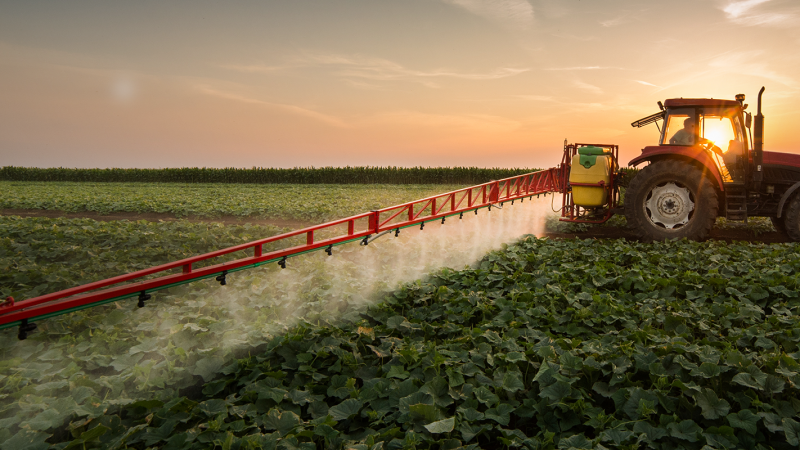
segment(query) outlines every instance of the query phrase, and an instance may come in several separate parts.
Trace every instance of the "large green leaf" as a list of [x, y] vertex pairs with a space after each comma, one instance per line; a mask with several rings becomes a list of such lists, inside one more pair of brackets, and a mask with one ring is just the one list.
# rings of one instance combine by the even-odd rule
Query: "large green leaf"
[[562, 400], [569, 396], [571, 392], [571, 387], [569, 383], [562, 381], [558, 381], [542, 389], [538, 395], [549, 400], [552, 402], [557, 402]]
[[333, 419], [338, 421], [347, 419], [354, 415], [358, 414], [364, 403], [356, 399], [348, 399], [330, 408], [328, 412], [333, 418]]
[[280, 411], [277, 409], [271, 409], [263, 421], [265, 427], [269, 430], [277, 430], [281, 436], [285, 436], [292, 430], [302, 422], [298, 415], [291, 411]]
[[790, 445], [794, 445], [796, 446], [800, 445], [800, 424], [799, 422], [789, 418], [783, 418], [782, 423], [786, 439], [786, 440]]
[[0, 443], [0, 449], [5, 450], [44, 450], [49, 448], [50, 446], [45, 440], [51, 436], [50, 434], [42, 433], [23, 429], [4, 442]]
[[670, 436], [691, 442], [697, 442], [703, 430], [697, 423], [690, 419], [679, 422], [673, 422], [668, 424], [667, 427]]
[[704, 388], [702, 392], [695, 394], [694, 398], [698, 406], [700, 406], [702, 410], [702, 415], [707, 419], [716, 419], [725, 416], [730, 409], [730, 405], [726, 400], [718, 398], [716, 393], [710, 389]]
[[452, 432], [455, 426], [455, 417], [444, 419], [437, 421], [431, 423], [424, 426], [430, 433], [435, 434], [447, 433]]
[[726, 418], [731, 427], [742, 429], [754, 436], [757, 432], [757, 425], [760, 419], [760, 417], [748, 409], [744, 409], [736, 413], [728, 414]]

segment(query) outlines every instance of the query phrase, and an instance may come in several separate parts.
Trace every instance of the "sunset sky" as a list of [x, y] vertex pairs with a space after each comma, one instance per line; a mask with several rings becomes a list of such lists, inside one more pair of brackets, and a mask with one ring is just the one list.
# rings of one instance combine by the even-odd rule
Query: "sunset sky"
[[657, 111], [656, 101], [677, 97], [732, 98], [742, 92], [755, 112], [757, 91], [764, 85], [765, 149], [800, 153], [798, 101], [800, 97], [800, 2], [796, 0], [664, 0], [660, 1], [522, 0], [267, 0], [247, 2], [175, 1], [0, 1], [0, 166], [75, 167], [274, 167], [354, 165], [548, 167], [558, 164], [563, 141], [620, 144], [624, 164], [657, 139], [656, 127], [633, 129], [630, 122]]

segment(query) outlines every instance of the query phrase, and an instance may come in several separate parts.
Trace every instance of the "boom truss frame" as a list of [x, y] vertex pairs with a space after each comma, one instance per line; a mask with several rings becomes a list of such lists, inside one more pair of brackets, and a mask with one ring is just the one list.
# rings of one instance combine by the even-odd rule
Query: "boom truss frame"
[[[324, 249], [330, 254], [334, 246], [359, 240], [365, 245], [369, 244], [371, 236], [416, 225], [424, 226], [426, 222], [444, 220], [448, 217], [479, 209], [506, 202], [552, 192], [565, 192], [570, 168], [562, 164], [558, 167], [490, 182], [348, 217], [196, 256], [20, 301], [9, 298], [0, 305], [0, 329], [20, 326], [19, 338], [23, 340], [36, 325], [32, 322], [98, 305], [134, 297], [139, 298], [138, 306], [143, 307], [151, 292], [215, 276], [223, 285], [227, 274], [273, 262], [285, 267], [286, 258], [309, 252]], [[195, 266], [222, 256], [241, 251], [251, 251], [251, 256], [201, 267]], [[265, 245], [304, 238], [304, 244], [267, 252], [262, 251]], [[334, 235], [317, 240], [319, 234]], [[145, 279], [153, 275], [160, 276]]]

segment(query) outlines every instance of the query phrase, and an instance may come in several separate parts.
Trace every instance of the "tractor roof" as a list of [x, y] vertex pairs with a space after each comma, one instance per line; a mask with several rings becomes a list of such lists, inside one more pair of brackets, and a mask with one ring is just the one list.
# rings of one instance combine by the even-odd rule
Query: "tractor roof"
[[667, 99], [664, 104], [666, 108], [673, 107], [705, 106], [716, 107], [721, 107], [725, 108], [730, 107], [740, 107], [740, 104], [736, 101], [732, 100], [712, 99], [686, 98], [679, 98], [675, 99]]

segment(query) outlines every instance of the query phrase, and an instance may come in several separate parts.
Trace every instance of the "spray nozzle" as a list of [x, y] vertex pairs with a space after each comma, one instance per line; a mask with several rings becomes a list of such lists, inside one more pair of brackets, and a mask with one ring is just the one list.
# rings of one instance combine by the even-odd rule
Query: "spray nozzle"
[[459, 216], [459, 218], [460, 220], [464, 218], [463, 217], [464, 212], [462, 211]]
[[328, 255], [329, 256], [333, 255], [332, 254], [332, 252], [333, 244], [332, 244], [328, 246], [325, 251]]
[[37, 329], [37, 325], [34, 323], [28, 323], [28, 319], [22, 319], [19, 329], [18, 338], [20, 340], [26, 340], [28, 333], [33, 331]]
[[146, 293], [146, 291], [141, 291], [138, 297], [138, 302], [137, 307], [141, 308], [145, 306], [144, 302], [151, 299], [151, 295]]
[[478, 213], [478, 209], [476, 208], [474, 211], [476, 216]]
[[398, 227], [395, 231], [395, 237], [398, 237], [400, 233], [400, 228]]
[[442, 217], [441, 224], [444, 224], [445, 222], [446, 217]]
[[287, 268], [286, 267], [286, 264], [287, 256], [284, 256], [279, 262], [278, 260], [278, 265], [283, 269]]
[[421, 222], [420, 230], [423, 230], [424, 228], [425, 222], [423, 222], [425, 221]]
[[227, 284], [226, 280], [227, 270], [222, 270], [224, 271], [220, 275], [215, 278], [220, 284], [220, 285], [224, 286]]
[[369, 238], [371, 237], [371, 233], [370, 235], [365, 236], [363, 240], [361, 241], [360, 245], [367, 246], [369, 242]]

